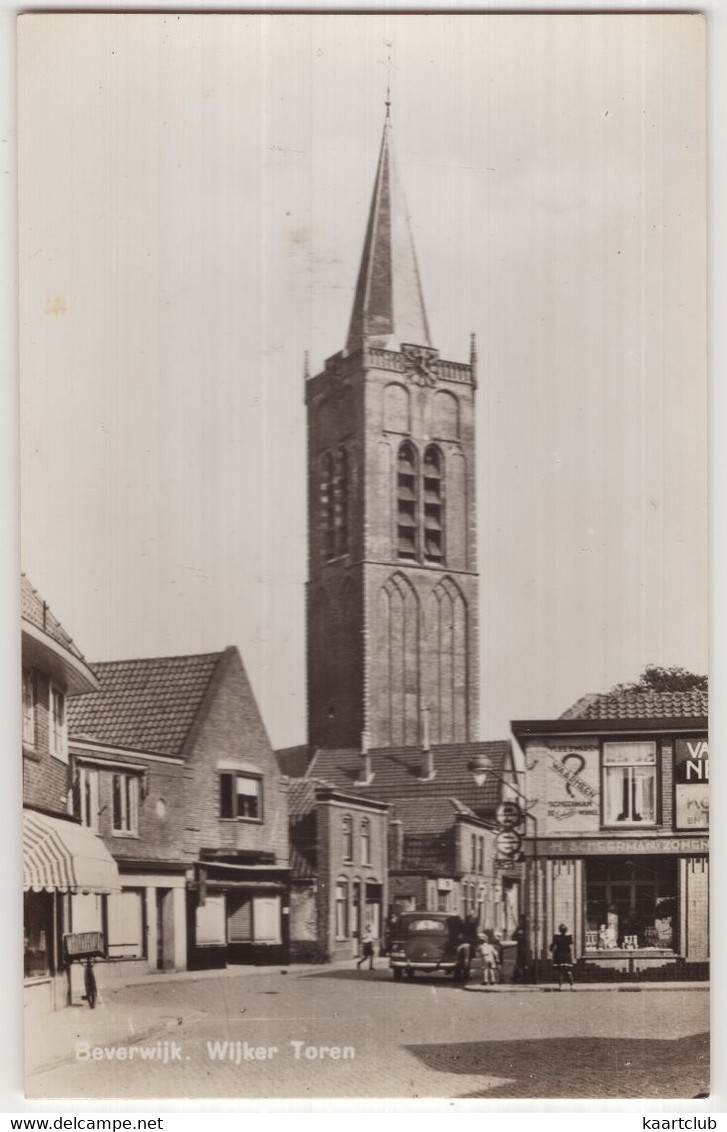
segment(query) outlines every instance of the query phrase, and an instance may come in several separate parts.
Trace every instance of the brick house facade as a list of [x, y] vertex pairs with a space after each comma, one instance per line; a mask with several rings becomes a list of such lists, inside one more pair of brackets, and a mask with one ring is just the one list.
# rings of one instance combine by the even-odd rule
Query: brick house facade
[[528, 795], [538, 800], [533, 806], [538, 840], [527, 838], [528, 918], [532, 926], [530, 944], [543, 970], [549, 970], [549, 942], [561, 921], [573, 934], [575, 955], [582, 977], [603, 980], [705, 978], [709, 956], [708, 772], [707, 691], [687, 692], [622, 692], [584, 697], [558, 720], [513, 722], [512, 729], [524, 752]]
[[70, 701], [70, 724], [76, 806], [83, 822], [96, 826], [120, 867], [124, 891], [109, 907], [109, 962], [101, 978], [121, 977], [131, 969], [151, 970], [224, 965], [228, 962], [284, 962], [288, 946], [288, 855], [286, 783], [279, 772], [237, 649], [229, 648], [222, 653], [110, 662], [93, 666], [101, 688], [95, 697], [83, 696]]
[[291, 780], [289, 798], [292, 879], [291, 886], [291, 956], [295, 959], [324, 961], [351, 958], [359, 954], [361, 937], [368, 924], [379, 944], [382, 940], [388, 897], [387, 868], [387, 834], [388, 808], [385, 804], [337, 789], [324, 781], [312, 778]]
[[82, 692], [93, 695], [98, 687], [97, 679], [80, 650], [24, 574], [21, 579], [23, 822], [24, 956], [25, 1008], [30, 1013], [43, 1013], [65, 1006], [73, 995], [81, 996], [79, 968], [69, 964], [63, 937], [78, 931], [103, 932], [103, 902], [119, 885], [117, 867], [93, 831], [82, 828], [72, 812], [72, 788], [66, 714], [70, 695]]

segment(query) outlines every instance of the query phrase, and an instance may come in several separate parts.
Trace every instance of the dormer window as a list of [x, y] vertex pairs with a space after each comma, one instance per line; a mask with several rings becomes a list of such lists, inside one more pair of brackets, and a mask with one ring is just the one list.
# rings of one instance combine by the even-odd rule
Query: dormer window
[[49, 748], [51, 755], [60, 760], [67, 763], [68, 757], [65, 704], [65, 694], [51, 683], [49, 701]]

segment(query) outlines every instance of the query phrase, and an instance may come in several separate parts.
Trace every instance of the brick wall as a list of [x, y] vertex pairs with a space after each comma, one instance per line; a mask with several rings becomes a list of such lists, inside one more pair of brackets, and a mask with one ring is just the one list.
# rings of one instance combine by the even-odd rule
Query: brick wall
[[[361, 370], [360, 359], [340, 359], [336, 364], [339, 373], [324, 372], [308, 383], [309, 503], [308, 673], [309, 741], [319, 747], [358, 747], [365, 728], [372, 746], [419, 742], [421, 703], [429, 705], [432, 743], [477, 739], [479, 687], [478, 683], [474, 391], [469, 383], [440, 383], [440, 388], [418, 387], [402, 375], [381, 369]], [[399, 561], [396, 536], [396, 464], [399, 445], [407, 435], [422, 459], [427, 445], [434, 442], [442, 453], [445, 561], [441, 567]], [[327, 459], [334, 460], [344, 446], [349, 460], [348, 552], [327, 560], [325, 530], [332, 505]]]
[[682, 946], [686, 959], [693, 962], [706, 961], [709, 957], [709, 863], [706, 857], [688, 858], [682, 862], [680, 895], [685, 919], [686, 939]]
[[[354, 910], [354, 900], [358, 885], [368, 883], [381, 885], [381, 924], [382, 934], [388, 907], [387, 849], [388, 813], [339, 800], [320, 800], [317, 807], [318, 913], [319, 940], [331, 956], [344, 956], [356, 953], [358, 946]], [[348, 910], [349, 930], [347, 939], [336, 939], [335, 921], [336, 883], [340, 880], [347, 881], [349, 905]], [[353, 852], [350, 860], [344, 856], [343, 817], [350, 817], [353, 831]], [[368, 819], [370, 834], [370, 863], [364, 865], [361, 838], [362, 823]], [[365, 909], [361, 906], [359, 932], [365, 925]]]
[[[193, 859], [189, 853], [185, 854], [185, 785], [186, 769], [183, 763], [168, 763], [135, 759], [144, 775], [113, 766], [113, 758], [103, 753], [79, 748], [70, 743], [74, 770], [86, 765], [98, 772], [98, 830], [113, 856], [120, 860], [138, 859], [180, 861]], [[113, 828], [113, 778], [115, 773], [124, 774], [133, 773], [139, 780], [138, 831], [136, 835], [115, 832]], [[94, 764], [84, 763], [84, 755], [93, 757]], [[108, 768], [101, 766], [99, 762], [108, 762]]]
[[[187, 853], [197, 856], [201, 849], [266, 851], [275, 853], [275, 864], [288, 865], [287, 785], [280, 773], [237, 649], [228, 649], [216, 672], [185, 752], [187, 768], [185, 803]], [[219, 762], [241, 762], [256, 767], [262, 777], [263, 821], [225, 820], [220, 817]]]
[[44, 809], [61, 814], [68, 814], [67, 801], [70, 779], [68, 764], [51, 755], [49, 751], [49, 705], [50, 683], [47, 675], [35, 670], [35, 731], [33, 747], [23, 749], [23, 800], [25, 805]]

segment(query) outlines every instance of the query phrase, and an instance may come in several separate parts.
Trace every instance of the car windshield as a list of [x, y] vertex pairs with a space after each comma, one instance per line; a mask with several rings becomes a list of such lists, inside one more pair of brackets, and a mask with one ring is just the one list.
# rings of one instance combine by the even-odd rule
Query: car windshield
[[434, 932], [441, 932], [446, 933], [447, 929], [447, 924], [439, 920], [423, 918], [409, 921], [405, 928], [409, 933]]

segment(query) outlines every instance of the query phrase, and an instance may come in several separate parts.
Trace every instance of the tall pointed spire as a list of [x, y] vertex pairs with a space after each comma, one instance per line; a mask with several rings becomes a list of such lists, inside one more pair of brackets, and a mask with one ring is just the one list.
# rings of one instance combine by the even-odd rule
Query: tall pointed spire
[[387, 90], [386, 111], [382, 141], [345, 352], [351, 353], [366, 344], [397, 351], [402, 342], [431, 347], [428, 324], [407, 210], [394, 165], [391, 138], [390, 98]]

